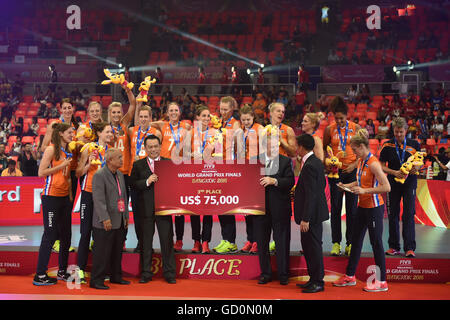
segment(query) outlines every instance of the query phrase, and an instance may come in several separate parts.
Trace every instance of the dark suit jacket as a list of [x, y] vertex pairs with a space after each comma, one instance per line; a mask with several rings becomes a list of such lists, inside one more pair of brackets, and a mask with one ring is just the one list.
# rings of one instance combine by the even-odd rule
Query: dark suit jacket
[[[293, 172], [291, 163], [291, 159], [279, 154], [278, 161], [274, 161], [273, 166], [268, 176], [277, 179], [279, 185], [277, 186], [272, 185], [265, 188], [265, 198], [266, 212], [270, 212], [276, 220], [277, 217], [282, 218], [290, 217], [292, 213], [291, 201], [290, 196], [290, 191], [295, 183], [294, 173]], [[265, 154], [259, 155], [260, 162], [265, 164], [266, 158]]]
[[119, 194], [116, 180], [107, 166], [105, 166], [100, 169], [94, 174], [92, 184], [92, 194], [94, 207], [93, 210], [93, 227], [103, 229], [103, 221], [110, 219], [112, 224], [112, 229], [118, 229], [121, 227], [122, 219], [128, 219], [129, 215], [128, 210], [128, 202], [124, 177], [122, 173], [117, 169], [117, 176], [121, 189], [122, 198], [125, 202], [125, 213], [119, 213], [117, 205], [119, 198]]
[[[155, 210], [154, 183], [150, 184], [147, 188], [146, 181], [149, 176], [153, 173], [149, 167], [147, 161], [147, 157], [134, 162], [132, 171], [130, 177], [132, 189], [133, 187], [137, 193], [138, 201], [136, 205], [137, 211], [145, 216], [154, 214]], [[170, 160], [165, 158], [161, 157], [161, 161], [164, 160]]]
[[324, 173], [324, 165], [313, 153], [306, 161], [302, 169], [295, 189], [294, 208], [294, 215], [295, 221], [298, 225], [303, 221], [313, 224], [321, 223], [329, 218], [329, 213], [325, 195], [325, 191], [326, 183]]

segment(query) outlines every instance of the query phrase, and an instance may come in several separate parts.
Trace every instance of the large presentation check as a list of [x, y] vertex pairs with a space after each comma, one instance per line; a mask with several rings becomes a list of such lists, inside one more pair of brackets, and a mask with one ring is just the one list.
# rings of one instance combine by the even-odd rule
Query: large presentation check
[[260, 185], [259, 181], [262, 177], [260, 174], [261, 164], [187, 164], [177, 165], [170, 161], [156, 161], [155, 166], [155, 174], [159, 176], [155, 186], [155, 209], [156, 215], [219, 215], [242, 214], [260, 215], [265, 214], [265, 192], [264, 187]]

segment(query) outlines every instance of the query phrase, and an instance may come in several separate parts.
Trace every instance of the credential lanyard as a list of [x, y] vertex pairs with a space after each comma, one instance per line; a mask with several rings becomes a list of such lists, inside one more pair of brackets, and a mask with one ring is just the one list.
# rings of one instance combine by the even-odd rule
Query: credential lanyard
[[144, 133], [142, 138], [140, 137], [141, 131], [141, 127], [139, 126], [138, 134], [136, 142], [136, 155], [139, 155], [144, 140], [147, 134], [150, 129], [150, 127], [148, 127], [148, 128], [145, 133]]
[[180, 122], [178, 122], [178, 127], [176, 136], [175, 133], [173, 129], [173, 127], [171, 123], [169, 123], [173, 138], [174, 138], [174, 141], [178, 149], [180, 141], [180, 134], [179, 136], [180, 128]]
[[361, 186], [361, 177], [365, 166], [366, 166], [368, 161], [372, 155], [370, 151], [367, 157], [364, 162], [363, 162], [361, 167], [359, 168], [358, 173], [358, 185]]
[[345, 134], [345, 138], [343, 138], [341, 133], [341, 129], [338, 125], [338, 132], [341, 145], [342, 151], [344, 151], [345, 153], [346, 147], [347, 137], [348, 133], [348, 129], [349, 125], [348, 120], [346, 121]]
[[405, 156], [406, 144], [406, 136], [405, 136], [403, 144], [403, 149], [401, 155], [398, 146], [398, 144], [396, 140], [395, 141], [396, 152], [398, 156], [400, 163], [400, 165], [402, 165], [404, 161]]

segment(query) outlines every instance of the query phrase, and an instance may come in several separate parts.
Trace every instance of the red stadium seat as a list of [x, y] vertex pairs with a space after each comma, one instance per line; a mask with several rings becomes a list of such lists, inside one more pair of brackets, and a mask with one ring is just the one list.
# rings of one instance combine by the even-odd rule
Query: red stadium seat
[[19, 102], [18, 108], [21, 109], [28, 109], [30, 105], [29, 103], [25, 102], [21, 102], [20, 104]]
[[158, 106], [159, 108], [160, 104], [162, 97], [160, 96], [154, 96], [154, 98], [157, 104], [157, 108]]
[[22, 137], [22, 144], [24, 144], [28, 143], [33, 144], [35, 140], [33, 136], [26, 136]]
[[14, 135], [10, 135], [12, 136], [9, 136], [8, 140], [8, 144], [12, 144], [16, 142], [17, 142], [18, 138], [18, 137]]
[[33, 101], [33, 96], [31, 95], [24, 95], [23, 98], [23, 102], [32, 103]]
[[369, 145], [370, 152], [374, 155], [377, 156], [379, 150], [377, 146], [371, 145]]
[[80, 117], [82, 121], [84, 121], [86, 116], [86, 112], [84, 111], [76, 111], [74, 115], [76, 117]]
[[39, 132], [38, 130], [38, 135], [45, 135], [46, 131], [47, 131], [47, 127], [40, 127]]
[[95, 101], [100, 103], [101, 101], [101, 97], [99, 96], [92, 96], [91, 99], [91, 101]]
[[377, 116], [377, 113], [375, 112], [368, 112], [365, 114], [366, 120], [369, 119], [376, 120]]
[[105, 108], [109, 106], [112, 102], [112, 96], [102, 96], [101, 101], [102, 104]]
[[369, 146], [378, 148], [380, 143], [379, 143], [378, 139], [369, 139]]
[[40, 103], [38, 102], [34, 102], [30, 104], [30, 108], [33, 109], [34, 109], [38, 110], [40, 107]]
[[38, 112], [39, 111], [35, 110], [29, 109], [26, 113], [27, 116], [32, 117], [37, 116]]

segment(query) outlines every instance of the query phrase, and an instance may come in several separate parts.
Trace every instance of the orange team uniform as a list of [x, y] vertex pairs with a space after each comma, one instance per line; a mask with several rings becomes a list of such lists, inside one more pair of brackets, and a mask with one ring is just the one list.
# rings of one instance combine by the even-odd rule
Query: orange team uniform
[[[139, 132], [140, 130], [140, 126], [134, 126], [130, 140], [131, 147], [130, 160], [128, 174], [130, 175], [132, 170], [134, 161], [136, 161], [134, 157], [138, 156], [140, 160], [146, 157], [146, 153], [144, 147], [144, 141], [145, 137], [153, 134], [154, 135], [156, 134], [158, 130], [156, 128], [149, 126], [146, 132]], [[138, 141], [138, 137], [141, 144], [140, 149], [136, 150], [137, 145]]]
[[[75, 171], [77, 167], [79, 154], [77, 150], [74, 150], [73, 154], [72, 152], [72, 160], [70, 164], [69, 165], [70, 171]], [[63, 123], [66, 122], [62, 119], [58, 119], [54, 122], [61, 123]], [[72, 122], [70, 123], [72, 127], [76, 132], [76, 130], [73, 123]], [[77, 140], [75, 135], [74, 134], [73, 141], [75, 141]]]
[[162, 129], [162, 140], [161, 151], [160, 156], [166, 158], [171, 159], [171, 154], [173, 147], [175, 147], [178, 140], [179, 145], [183, 140], [183, 136], [182, 138], [183, 133], [181, 129], [186, 129], [186, 123], [180, 122], [173, 128], [173, 133], [170, 124], [170, 122], [166, 121]]
[[[91, 165], [88, 170], [88, 171], [85, 175], [82, 186], [81, 185], [81, 190], [92, 193], [92, 181], [94, 174], [102, 167], [99, 165]], [[100, 161], [104, 162], [105, 160], [105, 155], [107, 148], [107, 147], [102, 150], [99, 154]]]
[[[236, 150], [232, 147], [234, 147], [233, 142], [231, 145], [227, 145], [226, 141], [229, 133], [224, 134], [223, 147], [223, 159], [226, 160], [230, 160], [228, 159], [227, 158], [227, 154], [231, 154], [233, 160], [235, 158], [234, 154]], [[224, 128], [228, 130], [231, 130], [236, 122], [240, 124], [240, 121], [231, 116], [227, 121], [226, 121], [222, 119], [222, 128]]]
[[[353, 121], [348, 121], [348, 129], [346, 142], [346, 146], [345, 150], [346, 156], [338, 159], [343, 163], [342, 169], [345, 169], [350, 164], [356, 161], [356, 156], [353, 151], [350, 145], [350, 141], [352, 137], [356, 134], [356, 125]], [[340, 139], [336, 123], [334, 122], [329, 126], [330, 130], [329, 130], [331, 138], [331, 147], [335, 156], [336, 156], [338, 152], [343, 151], [342, 148]], [[343, 128], [340, 128], [341, 132], [342, 140], [345, 141], [345, 132], [346, 130], [344, 126]]]
[[266, 99], [262, 98], [262, 94], [258, 93], [256, 97], [261, 96], [260, 99], [257, 99], [254, 101], [252, 106], [256, 115], [262, 119], [264, 119], [266, 114], [265, 109], [267, 105]]
[[[50, 196], [63, 197], [69, 195], [69, 185], [70, 171], [68, 167], [67, 167], [62, 170], [60, 170], [53, 174], [46, 177], [45, 182], [44, 190], [43, 191], [43, 195]], [[61, 164], [67, 157], [65, 153], [61, 150], [59, 150], [60, 154], [60, 158], [57, 162], [54, 158], [50, 163], [49, 169], [55, 167]]]
[[[286, 141], [288, 140], [288, 136], [287, 132], [290, 127], [284, 124], [282, 124], [279, 126], [280, 134], [280, 138], [285, 139]], [[280, 144], [279, 150], [279, 154], [283, 155], [287, 157], [289, 157], [289, 156], [286, 150]]]
[[[374, 155], [370, 154], [369, 159], [365, 162], [366, 159], [361, 159], [358, 164], [358, 169], [357, 173], [358, 185], [363, 188], [376, 188], [379, 184], [374, 174], [370, 171], [369, 166], [374, 162], [379, 162], [377, 158]], [[383, 205], [384, 203], [382, 196], [379, 194], [360, 194], [358, 206], [362, 208], [374, 208]]]
[[199, 127], [197, 127], [197, 130], [193, 130], [193, 132], [191, 140], [191, 151], [192, 155], [197, 154], [203, 154], [204, 149], [210, 144], [209, 140], [215, 135], [216, 131], [215, 129], [208, 127], [208, 129], [203, 132], [201, 132]]
[[[126, 127], [121, 123], [118, 128], [113, 128], [113, 132], [116, 133], [117, 131], [117, 139], [112, 146], [117, 149], [121, 151], [123, 158], [123, 166], [119, 169], [124, 175], [128, 175], [129, 171], [130, 163], [131, 159], [130, 148], [130, 141], [128, 131]], [[122, 134], [120, 133], [122, 130]]]
[[244, 132], [243, 139], [244, 139], [245, 151], [245, 159], [248, 160], [251, 158], [256, 157], [259, 153], [259, 138], [258, 131], [264, 127], [258, 123], [254, 123], [251, 127], [250, 129], [246, 130], [243, 128]]

